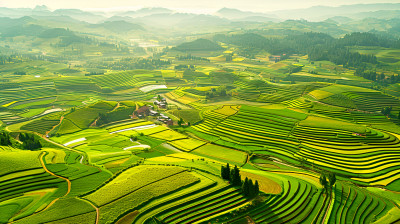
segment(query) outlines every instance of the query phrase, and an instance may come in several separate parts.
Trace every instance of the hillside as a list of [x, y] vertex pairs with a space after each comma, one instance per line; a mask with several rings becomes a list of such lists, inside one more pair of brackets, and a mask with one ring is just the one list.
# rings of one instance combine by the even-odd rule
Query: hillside
[[[339, 1], [320, 6], [310, 1], [289, 4], [281, 0], [270, 4], [238, 1], [147, 1], [142, 4], [150, 7], [140, 8], [139, 1], [97, 1], [56, 1], [30, 8], [0, 8], [0, 41], [0, 223], [27, 224], [49, 223], [54, 224], [201, 224], [278, 224], [285, 223], [308, 224], [400, 224], [400, 35], [399, 4], [355, 4], [355, 0], [346, 1], [349, 5], [339, 6]], [[286, 10], [270, 12], [275, 6]], [[2, 5], [11, 7], [11, 2], [3, 1]]]
[[207, 39], [197, 39], [197, 40], [180, 44], [175, 49], [179, 51], [187, 52], [194, 51], [219, 51], [223, 49], [223, 48], [218, 45], [218, 44]]

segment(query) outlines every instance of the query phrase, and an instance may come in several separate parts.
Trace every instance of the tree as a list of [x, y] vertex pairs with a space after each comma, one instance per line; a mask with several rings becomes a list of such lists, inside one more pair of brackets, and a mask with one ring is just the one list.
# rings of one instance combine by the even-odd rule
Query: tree
[[221, 166], [221, 177], [225, 180], [230, 180], [230, 167], [228, 163], [227, 163], [225, 167], [223, 166]]
[[336, 182], [336, 175], [332, 173], [331, 172], [328, 176], [329, 181], [330, 193], [331, 195], [332, 193], [332, 189], [334, 185]]
[[242, 192], [245, 197], [254, 197], [258, 195], [259, 193], [259, 184], [257, 180], [256, 180], [254, 184], [252, 180], [246, 177], [244, 181], [242, 183]]
[[249, 178], [248, 185], [249, 192], [248, 196], [251, 197], [255, 196], [255, 191], [253, 181], [250, 179]]
[[242, 191], [244, 196], [249, 196], [250, 194], [249, 181], [250, 180], [246, 177], [242, 185]]
[[23, 149], [34, 151], [36, 150], [40, 150], [42, 147], [42, 146], [38, 138], [33, 134], [25, 133], [21, 133], [19, 137], [20, 141], [24, 142], [23, 143], [22, 145]]
[[390, 107], [386, 107], [382, 108], [381, 113], [386, 116], [389, 116], [392, 110], [392, 109], [391, 105]]
[[323, 193], [326, 189], [327, 192], [328, 186], [328, 182], [325, 174], [322, 174], [319, 179], [319, 181], [323, 188]]
[[240, 172], [237, 166], [235, 164], [234, 170], [233, 168], [230, 172], [230, 180], [232, 185], [235, 186], [239, 186], [241, 185], [241, 181]]
[[9, 134], [8, 132], [1, 132], [0, 135], [0, 145], [5, 146], [7, 146], [12, 145]]
[[257, 179], [255, 182], [254, 188], [255, 194], [256, 197], [259, 193], [259, 184]]
[[178, 125], [181, 126], [182, 126], [182, 125], [184, 122], [182, 118], [180, 118], [179, 122], [178, 120]]
[[158, 94], [157, 99], [160, 103], [162, 101], [162, 97], [163, 96], [159, 95]]

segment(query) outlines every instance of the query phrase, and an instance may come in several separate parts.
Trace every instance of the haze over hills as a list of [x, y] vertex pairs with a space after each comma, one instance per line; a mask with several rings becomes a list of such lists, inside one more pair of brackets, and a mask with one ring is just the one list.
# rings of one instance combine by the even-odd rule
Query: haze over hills
[[[215, 12], [210, 14], [232, 20], [250, 20], [256, 18], [267, 20], [268, 19], [272, 21], [292, 19], [305, 19], [313, 21], [321, 21], [334, 16], [343, 16], [357, 19], [361, 19], [369, 17], [392, 18], [398, 18], [398, 10], [400, 10], [400, 3], [378, 3], [376, 4], [364, 4], [346, 5], [334, 7], [328, 6], [315, 6], [303, 9], [285, 10], [274, 11], [262, 13], [258, 12], [242, 11], [238, 9], [230, 8], [223, 8]], [[26, 16], [68, 16], [75, 19], [92, 23], [103, 21], [110, 17], [125, 17], [138, 18], [161, 14], [166, 15], [177, 13], [178, 12], [171, 9], [158, 7], [152, 8], [144, 8], [134, 11], [117, 11], [105, 13], [101, 11], [86, 11], [79, 9], [57, 9], [52, 11], [45, 6], [38, 6], [32, 9], [26, 8], [12, 8], [0, 7], [0, 14], [4, 17], [16, 18]], [[180, 9], [180, 13], [184, 12], [184, 8], [182, 12]]]
[[[317, 6], [301, 9], [319, 2], [327, 4], [328, 0], [295, 1], [291, 0], [229, 0], [231, 8], [224, 7], [220, 1], [206, 0], [115, 0], [81, 1], [34, 0], [62, 7], [56, 10], [43, 5], [32, 8], [0, 8], [0, 223], [27, 224], [51, 223], [56, 224], [123, 224], [175, 224], [192, 223], [235, 224], [260, 223], [388, 224], [400, 223], [400, 4], [354, 4], [361, 1], [370, 2], [375, 0], [334, 0], [354, 5], [336, 6]], [[143, 2], [160, 7], [122, 7], [124, 2]], [[288, 3], [293, 2], [283, 10], [260, 11]], [[28, 5], [30, 0], [16, 0], [8, 5], [24, 2]], [[207, 2], [211, 4], [209, 8], [198, 8]], [[111, 8], [86, 8], [94, 5]]]

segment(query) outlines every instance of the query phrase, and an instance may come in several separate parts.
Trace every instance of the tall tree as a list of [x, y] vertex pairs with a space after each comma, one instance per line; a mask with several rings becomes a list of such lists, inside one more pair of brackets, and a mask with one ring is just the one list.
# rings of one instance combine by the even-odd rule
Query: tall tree
[[241, 181], [240, 172], [237, 166], [235, 164], [235, 166], [230, 172], [230, 178], [231, 184], [235, 186], [239, 186], [241, 185]]
[[228, 163], [227, 162], [226, 166], [221, 166], [221, 177], [226, 180], [230, 180], [230, 167]]
[[179, 122], [178, 120], [178, 125], [181, 126], [182, 126], [182, 125], [184, 122], [182, 118], [180, 118]]
[[253, 182], [251, 179], [249, 179], [248, 184], [249, 193], [248, 196], [253, 197], [255, 196], [255, 190]]
[[242, 185], [242, 191], [244, 196], [249, 196], [250, 192], [249, 185], [249, 179], [246, 177]]
[[332, 190], [334, 185], [335, 185], [336, 181], [336, 175], [332, 173], [331, 172], [328, 176], [329, 181], [330, 193], [331, 194], [332, 194]]
[[255, 189], [255, 196], [259, 195], [259, 184], [257, 179], [255, 182], [254, 191]]
[[323, 188], [323, 193], [326, 189], [327, 194], [328, 192], [327, 193], [328, 186], [328, 182], [325, 174], [322, 174], [319, 179], [319, 181]]

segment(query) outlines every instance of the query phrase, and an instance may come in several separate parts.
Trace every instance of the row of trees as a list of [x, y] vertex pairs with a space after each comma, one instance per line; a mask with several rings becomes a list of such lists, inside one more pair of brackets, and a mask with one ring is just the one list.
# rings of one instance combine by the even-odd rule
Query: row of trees
[[237, 166], [235, 164], [235, 166], [232, 170], [229, 165], [228, 163], [226, 166], [221, 166], [221, 177], [226, 180], [230, 181], [230, 183], [234, 186], [241, 186], [242, 182], [241, 181], [241, 177], [240, 172]]
[[246, 177], [242, 184], [242, 191], [244, 195], [244, 196], [249, 197], [254, 197], [258, 195], [259, 193], [259, 184], [257, 180], [256, 180], [254, 184], [252, 180]]
[[103, 69], [112, 70], [127, 70], [142, 69], [151, 70], [163, 68], [169, 66], [172, 62], [168, 60], [155, 59], [137, 58], [131, 57], [127, 57], [120, 60], [115, 60], [111, 58], [108, 62], [108, 60], [102, 61], [88, 61], [85, 66], [91, 68]]
[[203, 61], [210, 62], [210, 60], [206, 58], [195, 56], [190, 55], [192, 54], [187, 54], [189, 55], [181, 56], [177, 57], [178, 60], [186, 60], [199, 61]]
[[375, 81], [382, 84], [392, 84], [399, 83], [400, 81], [400, 75], [387, 75], [382, 72], [381, 73], [377, 73], [376, 71], [367, 70], [365, 67], [361, 67], [356, 69], [355, 75], [373, 81]]
[[246, 177], [244, 181], [241, 180], [241, 177], [240, 172], [237, 166], [235, 166], [232, 170], [229, 165], [230, 164], [226, 164], [226, 166], [221, 166], [221, 177], [225, 180], [226, 180], [230, 181], [231, 185], [239, 187], [241, 187], [244, 196], [249, 197], [254, 197], [258, 195], [259, 193], [259, 184], [257, 180], [253, 183], [254, 182], [250, 179]]

